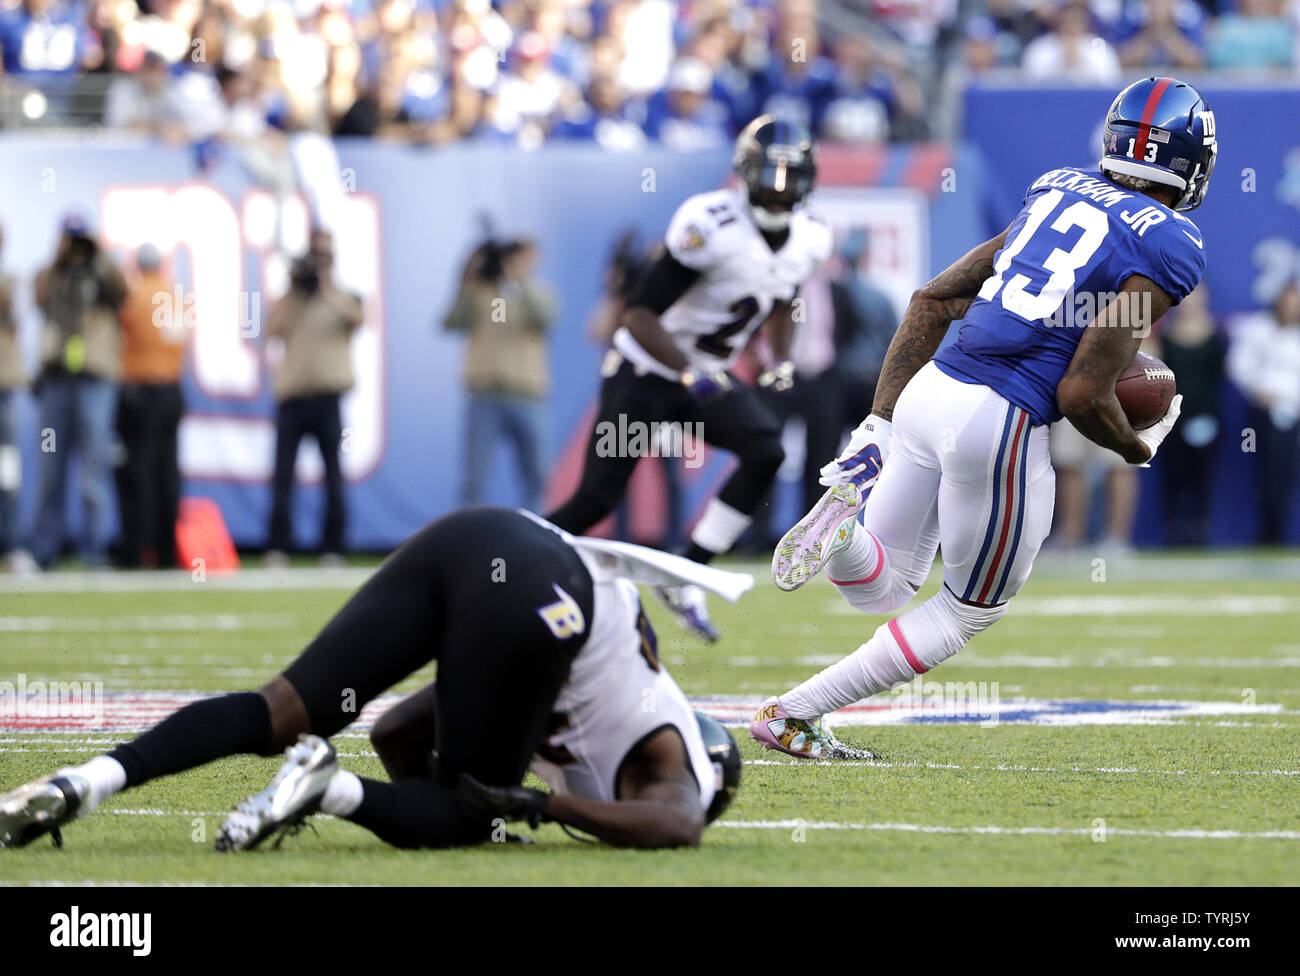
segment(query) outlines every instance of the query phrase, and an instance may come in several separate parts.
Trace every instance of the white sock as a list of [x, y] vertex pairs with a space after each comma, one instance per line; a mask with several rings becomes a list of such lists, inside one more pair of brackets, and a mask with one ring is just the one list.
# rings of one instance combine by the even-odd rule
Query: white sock
[[104, 800], [125, 788], [126, 782], [126, 772], [119, 762], [106, 755], [100, 755], [77, 767], [72, 767], [67, 771], [84, 777], [90, 783], [90, 795], [83, 801], [81, 812], [88, 813], [96, 807]]
[[838, 585], [856, 585], [874, 581], [881, 573], [884, 563], [884, 552], [879, 542], [873, 534], [855, 520], [853, 533], [847, 545], [833, 554], [826, 562], [825, 573]]
[[716, 498], [711, 498], [708, 503], [704, 512], [692, 531], [691, 541], [710, 552], [719, 554], [727, 552], [749, 525], [752, 519]]
[[321, 801], [321, 810], [328, 814], [345, 817], [358, 810], [363, 798], [363, 785], [359, 777], [347, 770], [339, 770], [331, 777]]
[[928, 671], [957, 652], [976, 635], [989, 627], [1006, 612], [1006, 604], [993, 607], [977, 607], [962, 603], [945, 588], [923, 603], [877, 629], [872, 638], [853, 653], [779, 698], [787, 713], [796, 718], [816, 719], [827, 713], [911, 680]]
[[859, 524], [846, 546], [832, 555], [826, 562], [825, 574], [842, 597], [855, 608], [867, 613], [886, 613], [902, 607], [914, 597], [916, 591], [892, 567], [887, 553], [875, 535]]
[[873, 637], [851, 654], [780, 697], [780, 702], [787, 713], [796, 718], [819, 720], [823, 715], [856, 702], [901, 683], [911, 681], [916, 675], [894, 641], [889, 637], [887, 625], [878, 629]]

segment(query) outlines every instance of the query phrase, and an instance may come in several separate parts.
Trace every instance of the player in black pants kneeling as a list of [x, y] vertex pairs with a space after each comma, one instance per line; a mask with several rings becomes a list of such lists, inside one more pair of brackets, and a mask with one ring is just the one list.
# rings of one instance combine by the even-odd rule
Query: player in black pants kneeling
[[[711, 719], [695, 713], [658, 659], [655, 637], [628, 576], [654, 583], [696, 581], [734, 600], [753, 580], [633, 546], [570, 538], [533, 515], [485, 507], [454, 513], [427, 526], [396, 550], [287, 669], [258, 692], [235, 693], [195, 702], [111, 753], [0, 795], [0, 846], [22, 846], [65, 825], [121, 790], [236, 754], [272, 755], [287, 748], [285, 764], [267, 788], [239, 804], [223, 824], [216, 843], [218, 850], [244, 850], [320, 811], [351, 820], [398, 847], [445, 847], [485, 842], [504, 821], [554, 821], [618, 845], [652, 848], [698, 845], [702, 829], [728, 805], [739, 783], [740, 755], [728, 732]], [[350, 724], [365, 703], [434, 660], [438, 680], [404, 699], [377, 720], [371, 738], [392, 782], [364, 779], [341, 769], [327, 738]], [[520, 786], [529, 764], [554, 790], [549, 793]]]

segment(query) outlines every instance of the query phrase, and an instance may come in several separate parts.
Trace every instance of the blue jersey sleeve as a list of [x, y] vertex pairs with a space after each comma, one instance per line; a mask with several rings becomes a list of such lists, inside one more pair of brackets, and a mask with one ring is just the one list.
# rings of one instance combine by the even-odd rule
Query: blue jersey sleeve
[[1153, 233], [1143, 249], [1147, 270], [1136, 269], [1155, 282], [1177, 302], [1186, 297], [1198, 284], [1204, 272], [1206, 264], [1203, 238], [1199, 229], [1189, 221], [1174, 218]]

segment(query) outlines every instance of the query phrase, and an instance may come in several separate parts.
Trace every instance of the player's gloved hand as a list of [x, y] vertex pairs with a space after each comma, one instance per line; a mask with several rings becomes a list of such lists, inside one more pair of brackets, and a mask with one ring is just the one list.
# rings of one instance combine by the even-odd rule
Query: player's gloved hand
[[703, 401], [712, 400], [722, 396], [731, 391], [733, 384], [729, 375], [724, 371], [712, 372], [698, 372], [691, 370], [681, 372], [681, 382], [696, 399]]
[[1159, 446], [1172, 430], [1181, 413], [1182, 394], [1174, 396], [1164, 417], [1153, 426], [1143, 430], [1135, 432], [1137, 437], [1150, 451], [1150, 457], [1139, 467], [1150, 467], [1150, 459], [1153, 459]]
[[844, 452], [835, 460], [821, 467], [819, 483], [828, 487], [850, 483], [855, 484], [863, 494], [874, 486], [884, 462], [888, 456], [892, 434], [892, 424], [872, 413], [855, 428]]
[[788, 359], [775, 364], [761, 374], [758, 379], [759, 386], [777, 393], [782, 393], [791, 389], [795, 381], [795, 368], [793, 362]]
[[520, 786], [504, 787], [488, 786], [467, 773], [460, 773], [455, 796], [461, 811], [468, 817], [478, 820], [501, 820], [508, 822], [526, 820], [533, 829], [541, 822], [549, 820], [546, 810], [550, 795], [543, 791]]

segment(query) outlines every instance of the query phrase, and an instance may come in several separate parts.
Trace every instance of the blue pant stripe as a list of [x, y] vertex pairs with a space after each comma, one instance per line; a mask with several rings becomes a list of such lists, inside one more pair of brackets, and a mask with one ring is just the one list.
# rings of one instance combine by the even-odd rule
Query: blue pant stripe
[[984, 572], [986, 560], [993, 543], [1000, 514], [1000, 495], [1002, 480], [1001, 476], [1008, 442], [1014, 419], [1014, 410], [1009, 405], [996, 459], [992, 489], [992, 507], [985, 539], [982, 546], [974, 569], [970, 577], [962, 599], [971, 601], [977, 585]]
[[1027, 424], [1023, 436], [1020, 450], [1017, 476], [1019, 505], [1010, 549], [1006, 556], [1006, 563], [993, 598], [994, 603], [1002, 602], [1002, 593], [1006, 586], [1019, 544], [1027, 501], [1026, 490], [1028, 442], [1033, 427]]

